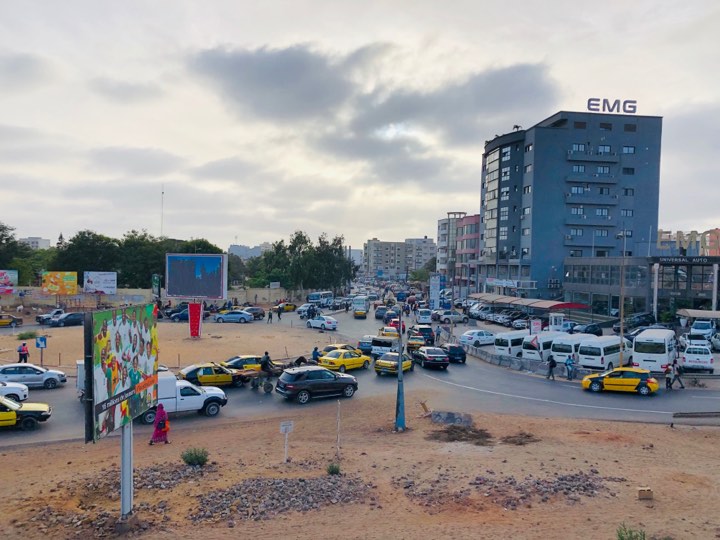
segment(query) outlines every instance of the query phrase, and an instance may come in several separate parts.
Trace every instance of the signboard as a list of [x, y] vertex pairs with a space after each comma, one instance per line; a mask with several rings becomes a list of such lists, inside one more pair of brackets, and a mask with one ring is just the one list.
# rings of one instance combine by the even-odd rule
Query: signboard
[[46, 349], [47, 347], [47, 340], [46, 336], [40, 336], [35, 338], [35, 345], [37, 349]]
[[280, 424], [280, 432], [281, 434], [285, 434], [293, 432], [294, 426], [294, 422], [292, 421], [282, 421]]
[[152, 277], [152, 293], [155, 297], [159, 298], [161, 295], [161, 275], [157, 274], [153, 274]]
[[89, 271], [84, 273], [83, 289], [85, 293], [100, 294], [113, 295], [117, 294], [117, 272], [95, 272]]
[[14, 290], [18, 283], [18, 270], [0, 270], [0, 294], [13, 294]]
[[51, 272], [42, 272], [42, 293], [46, 295], [59, 295], [63, 296], [70, 295], [75, 295], [78, 293], [77, 284], [77, 272], [60, 272], [55, 271]]
[[280, 282], [270, 282], [269, 284], [269, 288], [272, 289], [279, 289], [281, 284]]
[[86, 353], [85, 371], [92, 374], [91, 421], [92, 431], [86, 434], [86, 442], [95, 441], [132, 422], [132, 420], [157, 404], [158, 341], [157, 336], [157, 312], [153, 304], [91, 313], [91, 324], [85, 326], [86, 340], [91, 346], [91, 354]]
[[430, 277], [429, 304], [430, 309], [439, 309], [440, 285], [440, 275], [434, 275]]
[[201, 336], [203, 316], [203, 305], [200, 303], [190, 303], [188, 306], [188, 316], [190, 332], [190, 336], [194, 338], [198, 338]]
[[488, 277], [486, 280], [487, 285], [503, 287], [508, 287], [517, 288], [519, 283], [515, 280], [502, 279], [496, 278], [492, 278]]
[[542, 321], [539, 319], [532, 319], [530, 322], [530, 333], [532, 334], [536, 334], [541, 332], [542, 330]]
[[225, 299], [227, 292], [227, 255], [223, 254], [166, 254], [166, 296], [171, 297], [215, 299]]

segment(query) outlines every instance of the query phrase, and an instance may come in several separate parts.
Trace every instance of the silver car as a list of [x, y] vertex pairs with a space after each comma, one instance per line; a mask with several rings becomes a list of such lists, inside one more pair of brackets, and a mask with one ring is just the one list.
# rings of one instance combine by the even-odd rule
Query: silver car
[[48, 389], [52, 389], [67, 382], [66, 374], [57, 370], [51, 370], [27, 363], [13, 363], [0, 367], [0, 382], [14, 382], [23, 384], [29, 387], [39, 387]]

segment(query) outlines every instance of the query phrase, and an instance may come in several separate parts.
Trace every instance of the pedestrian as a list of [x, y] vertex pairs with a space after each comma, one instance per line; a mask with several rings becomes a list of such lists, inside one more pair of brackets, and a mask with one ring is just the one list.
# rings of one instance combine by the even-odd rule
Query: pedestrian
[[554, 370], [557, 365], [557, 363], [553, 357], [550, 357], [549, 361], [548, 362], [548, 369], [546, 377], [546, 379], [550, 379], [555, 380], [554, 371]]
[[149, 445], [162, 442], [166, 444], [170, 444], [168, 437], [170, 426], [167, 413], [164, 408], [163, 404], [159, 404], [157, 407], [155, 420], [153, 421], [154, 429]]
[[312, 359], [315, 364], [319, 364], [320, 354], [318, 347], [317, 346], [313, 348], [312, 355]]
[[682, 366], [678, 365], [677, 359], [675, 359], [672, 366], [673, 378], [671, 382], [671, 388], [677, 380], [679, 382], [681, 389], [684, 389], [685, 387], [681, 378], [683, 370]]
[[269, 309], [267, 315], [267, 324], [272, 324], [273, 314], [272, 309]]
[[22, 363], [27, 363], [29, 356], [29, 351], [26, 342], [24, 342], [18, 347], [17, 351], [19, 356], [19, 362]]
[[257, 294], [255, 294], [254, 297], [254, 304], [257, 304]]
[[283, 310], [283, 308], [279, 306], [277, 311], [277, 315], [278, 321], [281, 321], [281, 313]]
[[569, 354], [566, 359], [565, 361], [565, 365], [567, 374], [567, 380], [572, 382], [574, 370], [574, 359], [573, 354]]
[[673, 385], [672, 384], [672, 375], [673, 377], [672, 367], [669, 365], [667, 365], [664, 371], [665, 377], [665, 386], [666, 390], [672, 390]]

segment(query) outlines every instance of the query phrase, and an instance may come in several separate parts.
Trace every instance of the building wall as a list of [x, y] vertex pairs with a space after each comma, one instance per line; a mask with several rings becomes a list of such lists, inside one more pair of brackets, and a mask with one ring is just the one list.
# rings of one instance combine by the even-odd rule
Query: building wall
[[466, 296], [469, 292], [478, 292], [477, 271], [477, 261], [479, 256], [480, 244], [480, 214], [474, 214], [457, 220], [456, 227], [457, 231], [456, 236], [456, 249], [455, 280], [460, 289], [460, 296]]
[[34, 250], [43, 249], [50, 249], [50, 240], [37, 237], [28, 237], [26, 238], [19, 238], [18, 242], [26, 244]]

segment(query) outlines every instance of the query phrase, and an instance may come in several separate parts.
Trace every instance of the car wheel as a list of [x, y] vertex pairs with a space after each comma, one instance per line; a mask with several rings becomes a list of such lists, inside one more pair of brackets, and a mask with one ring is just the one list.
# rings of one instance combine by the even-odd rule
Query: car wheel
[[264, 393], [268, 394], [272, 392], [274, 388], [274, 386], [271, 382], [267, 381], [263, 383], [263, 389]]
[[207, 404], [204, 409], [204, 414], [209, 417], [213, 417], [219, 414], [220, 410], [220, 406], [217, 402], [214, 402]]
[[57, 380], [53, 378], [48, 378], [44, 383], [44, 388], [48, 389], [52, 389], [56, 388], [58, 384]]
[[461, 361], [461, 363], [465, 364], [466, 362], [466, 358], [463, 358]]
[[320, 330], [325, 330], [326, 328], [325, 324], [321, 324], [320, 328], [322, 329]]
[[156, 411], [153, 409], [148, 409], [141, 417], [141, 419], [142, 423], [147, 424], [153, 424], [156, 417]]
[[312, 326], [310, 322], [308, 321], [306, 325], [308, 328], [311, 328]]
[[380, 376], [383, 374], [379, 371], [376, 371], [376, 376]]
[[11, 329], [12, 328], [15, 328], [17, 325], [18, 324], [14, 321], [13, 320], [10, 324]]
[[446, 324], [449, 324], [450, 323], [450, 319], [449, 318], [445, 318], [443, 322]]
[[180, 322], [180, 321], [179, 317], [172, 317], [171, 319], [172, 321], [178, 323], [176, 322]]
[[590, 385], [590, 390], [594, 392], [600, 392], [602, 389], [602, 384], [598, 381], [593, 381]]
[[650, 394], [650, 390], [648, 386], [644, 385], [640, 385], [637, 390], [639, 394], [643, 396], [647, 396]]
[[442, 366], [443, 371], [444, 370], [447, 370], [448, 369], [448, 365], [446, 365]]
[[20, 426], [23, 431], [31, 431], [35, 430], [38, 426], [38, 420], [33, 417], [25, 417], [20, 421]]
[[480, 346], [480, 342], [479, 341], [475, 341], [473, 345], [476, 349], [477, 348]]
[[240, 376], [233, 381], [233, 386], [237, 387], [241, 387], [244, 386], [245, 381]]
[[4, 396], [15, 401], [19, 403], [20, 401], [20, 397], [14, 394], [10, 394], [6, 396]]
[[297, 394], [297, 398], [298, 403], [303, 404], [307, 404], [310, 399], [310, 393], [306, 390], [302, 390]]
[[243, 318], [240, 318], [239, 321], [242, 324], [244, 324], [248, 322], [249, 321]]
[[224, 319], [221, 317], [222, 318], [218, 318], [217, 321], [219, 323], [224, 323]]
[[609, 364], [608, 362], [607, 370], [611, 370], [614, 369], [614, 365], [611, 361]]
[[343, 396], [346, 398], [350, 398], [354, 395], [355, 391], [354, 387], [351, 385], [347, 385], [343, 390]]
[[345, 365], [340, 365], [338, 369], [339, 372], [341, 373], [345, 373], [346, 369]]
[[368, 369], [370, 364], [369, 365], [369, 361], [365, 360], [363, 364], [363, 369]]
[[65, 325], [66, 324], [62, 321], [61, 320], [58, 324], [59, 327], [64, 327]]

